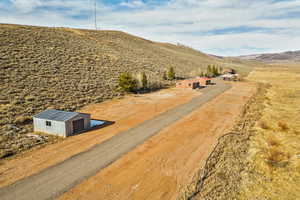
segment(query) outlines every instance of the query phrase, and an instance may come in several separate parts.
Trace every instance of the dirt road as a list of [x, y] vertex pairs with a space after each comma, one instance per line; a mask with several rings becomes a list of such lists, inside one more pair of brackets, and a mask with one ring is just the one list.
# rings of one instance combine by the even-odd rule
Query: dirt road
[[8, 160], [0, 160], [0, 187], [4, 187], [24, 178], [40, 172], [52, 166], [62, 162], [75, 155], [88, 150], [94, 146], [103, 142], [114, 136], [130, 129], [171, 109], [190, 101], [195, 97], [202, 95], [201, 91], [182, 89], [170, 88], [147, 94], [131, 95], [116, 99], [110, 100], [100, 103], [88, 105], [89, 106], [83, 108], [78, 112], [90, 113], [93, 119], [114, 121], [115, 123], [107, 127], [86, 132], [86, 133], [67, 138], [57, 143], [30, 150], [18, 156]]
[[203, 90], [203, 95], [196, 97], [187, 103], [174, 108], [129, 130], [117, 135], [106, 141], [95, 146], [90, 150], [76, 155], [55, 166], [49, 168], [35, 175], [28, 177], [9, 186], [0, 189], [0, 193], [1, 199], [47, 199], [59, 196], [87, 178], [97, 173], [101, 169], [107, 166], [119, 158], [126, 153], [130, 151], [161, 130], [175, 122], [220, 94], [231, 87], [221, 82], [216, 85]]
[[191, 183], [195, 174], [202, 168], [208, 156], [216, 144], [219, 137], [229, 132], [239, 118], [245, 104], [250, 97], [255, 93], [256, 89], [254, 84], [242, 82], [244, 83], [233, 83], [231, 88], [215, 98], [169, 126], [165, 128], [142, 144], [93, 176], [89, 178], [62, 195], [59, 199], [62, 200], [107, 200], [158, 200], [162, 199], [173, 200], [178, 199], [179, 195], [185, 187]]

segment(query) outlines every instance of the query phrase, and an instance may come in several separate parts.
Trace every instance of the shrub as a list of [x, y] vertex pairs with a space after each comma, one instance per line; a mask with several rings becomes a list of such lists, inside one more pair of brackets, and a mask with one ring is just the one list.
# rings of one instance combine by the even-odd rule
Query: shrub
[[32, 120], [33, 119], [29, 116], [19, 116], [15, 119], [15, 123], [20, 125], [24, 125], [30, 123]]
[[145, 89], [147, 88], [148, 84], [148, 82], [146, 74], [143, 72], [142, 77], [142, 82], [141, 80], [142, 84], [142, 88]]
[[212, 69], [210, 65], [207, 66], [207, 71], [206, 75], [209, 77], [213, 76], [212, 75]]
[[281, 121], [278, 122], [278, 126], [279, 126], [281, 130], [285, 131], [289, 129], [287, 124]]
[[200, 71], [202, 72], [198, 75], [201, 77], [204, 77], [205, 76], [204, 72]]
[[279, 146], [280, 145], [280, 141], [274, 137], [272, 136], [271, 136], [267, 138], [267, 142], [269, 146]]
[[35, 97], [31, 96], [27, 96], [26, 98], [25, 96], [25, 100], [29, 102], [31, 102], [35, 100]]
[[283, 160], [284, 154], [284, 153], [274, 148], [270, 148], [272, 149], [269, 149], [267, 156], [267, 160], [274, 163], [275, 162], [281, 162]]
[[137, 86], [137, 82], [132, 76], [130, 73], [122, 73], [119, 77], [118, 84], [121, 90], [125, 92], [134, 92], [136, 90]]
[[270, 129], [270, 127], [265, 121], [261, 121], [259, 124], [259, 126], [263, 129], [267, 129], [265, 130]]
[[290, 157], [290, 155], [285, 153], [282, 151], [274, 147], [273, 147], [269, 149], [268, 148], [267, 153], [265, 158], [267, 163], [267, 164], [273, 167], [283, 167], [287, 165]]
[[168, 79], [170, 80], [174, 80], [176, 77], [175, 72], [173, 67], [170, 67], [168, 73]]
[[215, 77], [220, 75], [221, 73], [220, 69], [221, 71], [221, 69], [213, 65], [208, 65], [207, 67], [207, 71], [206, 76], [211, 77]]
[[162, 76], [163, 80], [167, 80], [168, 79], [166, 71], [163, 72], [163, 78]]

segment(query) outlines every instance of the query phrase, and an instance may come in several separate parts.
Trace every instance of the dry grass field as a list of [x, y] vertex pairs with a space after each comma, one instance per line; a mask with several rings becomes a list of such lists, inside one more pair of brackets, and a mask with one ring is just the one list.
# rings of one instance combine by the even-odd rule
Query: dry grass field
[[144, 71], [152, 85], [169, 84], [162, 81], [162, 75], [169, 67], [173, 67], [178, 76], [184, 77], [195, 75], [206, 68], [208, 64], [214, 64], [223, 67], [232, 67], [245, 74], [251, 69], [251, 63], [212, 57], [184, 46], [153, 42], [118, 31], [98, 31], [63, 28], [52, 28], [14, 25], [0, 24], [0, 147], [0, 158], [8, 157], [24, 150], [29, 149], [34, 146], [51, 142], [55, 142], [58, 138], [47, 136], [27, 136], [32, 130], [31, 120], [33, 115], [47, 108], [53, 108], [73, 111], [92, 103], [100, 102], [122, 95], [115, 90], [120, 72], [130, 72], [136, 75]]
[[282, 68], [277, 68], [259, 69], [251, 73], [249, 79], [255, 81], [270, 84], [270, 88], [267, 91], [261, 118], [255, 125], [255, 134], [251, 139], [249, 154], [247, 158], [249, 163], [246, 173], [247, 177], [243, 182], [241, 189], [240, 199], [258, 199], [287, 200], [300, 199], [300, 190], [299, 186], [300, 180], [300, 117], [300, 68]]
[[251, 72], [247, 80], [257, 84], [258, 88], [256, 95], [249, 101], [242, 115], [240, 120], [232, 130], [224, 137], [219, 139], [219, 143], [207, 161], [206, 166], [195, 175], [195, 179], [183, 193], [181, 199], [229, 200], [227, 199], [252, 200], [291, 200], [300, 199], [300, 191], [299, 187], [300, 179], [300, 97], [300, 69], [290, 65], [284, 66], [277, 65], [266, 68], [258, 68]]

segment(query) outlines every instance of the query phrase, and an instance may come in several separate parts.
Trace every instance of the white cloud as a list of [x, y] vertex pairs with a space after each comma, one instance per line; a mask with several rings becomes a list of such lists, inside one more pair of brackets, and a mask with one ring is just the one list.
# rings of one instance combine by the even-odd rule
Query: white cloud
[[29, 12], [33, 10], [37, 7], [41, 5], [42, 4], [40, 0], [10, 0], [15, 7], [19, 10], [23, 12]]
[[[300, 0], [281, 1], [276, 3], [272, 0], [253, 0], [249, 1], [239, 0], [172, 0], [167, 3], [155, 6], [149, 1], [151, 6], [140, 0], [132, 0], [130, 1], [124, 1], [116, 7], [104, 5], [99, 2], [98, 7], [98, 22], [102, 29], [115, 29], [125, 31], [143, 37], [157, 41], [176, 43], [179, 42], [200, 50], [205, 50], [214, 53], [224, 55], [233, 55], [253, 53], [259, 53], [263, 51], [275, 51], [296, 50], [300, 41], [300, 14], [297, 16], [289, 17], [289, 13], [300, 13]], [[85, 28], [92, 28], [93, 0], [11, 0], [18, 9], [24, 11], [20, 12], [14, 11], [0, 14], [0, 23], [17, 23], [37, 25], [56, 26], [63, 26]], [[65, 8], [69, 8], [69, 11], [49, 10], [39, 10], [39, 12], [35, 12], [40, 6], [44, 6]], [[70, 15], [79, 15], [83, 13], [90, 13], [90, 19], [84, 19], [76, 20], [70, 17]], [[125, 6], [129, 9], [120, 10], [116, 9], [120, 5]], [[244, 30], [233, 30], [237, 27], [244, 27]], [[142, 8], [140, 9], [130, 9], [131, 8]], [[250, 27], [248, 31], [246, 27]]]
[[126, 6], [124, 7], [135, 8], [142, 7], [146, 4], [142, 3], [144, 2], [140, 0], [133, 0], [129, 1], [125, 1], [120, 3], [120, 6]]

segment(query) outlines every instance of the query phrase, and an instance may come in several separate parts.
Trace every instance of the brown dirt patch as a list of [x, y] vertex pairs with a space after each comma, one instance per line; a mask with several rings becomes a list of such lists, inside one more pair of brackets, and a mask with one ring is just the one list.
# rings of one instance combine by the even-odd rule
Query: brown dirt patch
[[175, 199], [179, 194], [181, 189], [190, 182], [194, 174], [203, 164], [208, 155], [212, 150], [218, 138], [232, 128], [236, 121], [244, 105], [254, 92], [256, 88], [252, 85], [247, 83], [237, 83], [228, 91], [213, 100], [176, 123], [166, 128], [158, 134], [140, 146], [94, 176], [88, 179], [65, 194], [59, 199], [163, 199]]
[[113, 121], [117, 122], [110, 126], [68, 138], [61, 142], [47, 146], [41, 149], [36, 149], [19, 156], [12, 160], [8, 160], [0, 162], [0, 186], [3, 187], [23, 178], [39, 172], [68, 158], [81, 152], [85, 151], [95, 145], [100, 143], [121, 132], [129, 129], [165, 111], [187, 102], [196, 96], [201, 95], [201, 93], [197, 91], [176, 89], [167, 89], [150, 94], [142, 95], [128, 96], [122, 99], [117, 99], [98, 104], [88, 106], [79, 111], [92, 113], [92, 118]]

